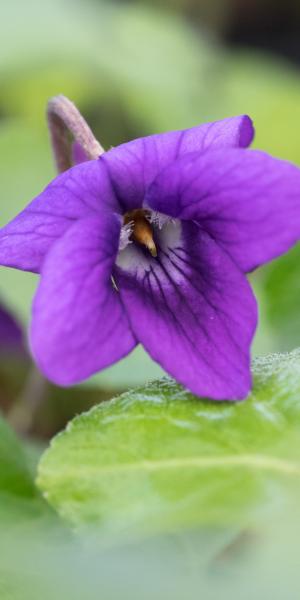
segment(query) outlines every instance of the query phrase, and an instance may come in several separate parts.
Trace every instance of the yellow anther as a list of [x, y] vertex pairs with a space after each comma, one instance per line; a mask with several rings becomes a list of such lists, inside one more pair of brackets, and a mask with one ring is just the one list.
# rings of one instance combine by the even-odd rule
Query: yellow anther
[[150, 223], [147, 219], [147, 212], [142, 209], [137, 209], [127, 213], [124, 218], [124, 224], [132, 223], [132, 228], [131, 239], [136, 242], [146, 247], [149, 251], [153, 257], [157, 257], [157, 251], [155, 243], [153, 237], [153, 231]]

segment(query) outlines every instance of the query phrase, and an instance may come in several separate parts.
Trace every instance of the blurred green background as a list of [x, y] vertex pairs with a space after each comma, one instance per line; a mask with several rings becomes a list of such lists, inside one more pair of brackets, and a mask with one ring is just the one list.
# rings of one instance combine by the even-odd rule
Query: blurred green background
[[[297, 1], [273, 2], [266, 0], [164, 0], [149, 1], [61, 0], [28, 0], [24, 3], [12, 0], [1, 3], [0, 16], [0, 116], [1, 200], [0, 225], [4, 225], [55, 176], [45, 119], [47, 98], [60, 93], [69, 96], [78, 106], [105, 148], [138, 136], [166, 130], [183, 128], [241, 113], [248, 113], [253, 119], [257, 131], [254, 145], [275, 155], [300, 164], [300, 42], [300, 6]], [[260, 323], [253, 349], [254, 354], [290, 349], [300, 344], [300, 316], [299, 249], [295, 248], [291, 253], [251, 276], [260, 304]], [[72, 415], [100, 400], [159, 375], [161, 371], [139, 347], [130, 357], [87, 382], [83, 401], [81, 387], [67, 391], [47, 386], [45, 401], [28, 429], [37, 437], [48, 437], [61, 428]], [[30, 314], [31, 301], [36, 285], [36, 276], [2, 268], [0, 276], [0, 298], [26, 327]], [[3, 357], [0, 369], [0, 403], [7, 414], [14, 410], [30, 368], [30, 363], [22, 358], [9, 365]]]

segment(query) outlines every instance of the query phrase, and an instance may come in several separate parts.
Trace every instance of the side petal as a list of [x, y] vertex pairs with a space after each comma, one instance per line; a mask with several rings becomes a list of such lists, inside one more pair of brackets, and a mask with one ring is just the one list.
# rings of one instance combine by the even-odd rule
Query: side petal
[[225, 153], [220, 150], [199, 154], [191, 154], [178, 160], [160, 174], [149, 190], [146, 201], [150, 207], [157, 211], [186, 220], [196, 220], [230, 255], [239, 267], [245, 272], [251, 271], [258, 266], [279, 256], [300, 239], [300, 169], [289, 163], [272, 157], [262, 152], [251, 150], [227, 149]]
[[7, 225], [0, 229], [0, 265], [12, 267], [27, 271], [39, 272], [45, 255], [49, 250], [54, 242], [78, 219], [100, 212], [105, 208], [119, 209], [106, 172], [97, 160], [92, 160], [76, 166], [59, 176], [15, 218]]
[[181, 241], [174, 247], [159, 253], [158, 258], [150, 260], [148, 268], [131, 271], [129, 264], [126, 271], [118, 267], [116, 277], [122, 299], [128, 314], [132, 329], [139, 340], [150, 354], [167, 372], [197, 395], [206, 396], [218, 400], [230, 399], [235, 400], [244, 398], [250, 390], [251, 382], [249, 348], [257, 323], [256, 302], [246, 279], [227, 255], [208, 234], [204, 232], [195, 224], [183, 224]]
[[143, 203], [146, 189], [152, 182], [159, 172], [176, 159], [190, 152], [206, 150], [212, 148], [246, 147], [250, 144], [254, 135], [254, 131], [251, 119], [246, 116], [239, 116], [205, 124], [189, 129], [164, 133], [137, 139], [112, 149], [101, 156], [100, 160], [106, 167], [111, 178], [112, 184], [124, 211], [140, 207]]
[[44, 263], [41, 280], [33, 304], [33, 315], [30, 338], [31, 348], [37, 363], [44, 374], [51, 380], [60, 385], [68, 385], [76, 383], [117, 361], [131, 351], [137, 343], [132, 333], [118, 293], [113, 287], [111, 279], [112, 270], [118, 248], [120, 228], [119, 220], [115, 216], [105, 214], [101, 216], [86, 218], [75, 223], [53, 246]]

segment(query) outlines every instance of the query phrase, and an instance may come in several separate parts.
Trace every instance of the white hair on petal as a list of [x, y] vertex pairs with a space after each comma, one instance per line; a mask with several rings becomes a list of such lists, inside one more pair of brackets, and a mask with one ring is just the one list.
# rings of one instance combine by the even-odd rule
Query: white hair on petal
[[[147, 213], [145, 213], [145, 217], [154, 228], [156, 228], [156, 235], [162, 248], [167, 249], [168, 246], [175, 246], [179, 239], [181, 234], [181, 228], [178, 220], [154, 210], [147, 209]], [[124, 251], [130, 245], [132, 245], [132, 240], [131, 238], [134, 227], [134, 221], [132, 220], [122, 226], [120, 234], [119, 245], [119, 252]]]
[[168, 216], [156, 211], [151, 211], [148, 219], [150, 223], [156, 226], [161, 230], [163, 226], [170, 221], [172, 221], [171, 217]]
[[130, 239], [133, 229], [133, 225], [134, 225], [133, 221], [130, 221], [130, 222], [122, 226], [120, 234], [119, 247], [119, 251], [121, 251], [125, 249], [128, 245], [132, 243]]

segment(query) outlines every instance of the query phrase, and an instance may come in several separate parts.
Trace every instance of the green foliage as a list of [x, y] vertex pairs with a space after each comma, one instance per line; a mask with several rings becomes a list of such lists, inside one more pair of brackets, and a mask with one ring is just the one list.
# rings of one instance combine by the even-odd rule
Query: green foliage
[[300, 350], [289, 355], [270, 356], [255, 362], [255, 387], [250, 397], [243, 403], [215, 403], [195, 398], [169, 380], [162, 380], [108, 402], [77, 418], [52, 443], [41, 459], [38, 482], [47, 500], [82, 534], [80, 538], [72, 537], [51, 518], [33, 483], [26, 452], [6, 425], [0, 420], [0, 586], [1, 600], [53, 600], [98, 600], [99, 596], [105, 600], [167, 598], [192, 600], [200, 595], [209, 598], [271, 598], [293, 600], [299, 593], [297, 558], [299, 554], [299, 424]]
[[195, 398], [172, 381], [166, 380], [155, 382], [134, 392], [129, 392], [78, 417], [54, 440], [42, 459], [39, 468], [38, 485], [62, 516], [77, 526], [96, 524], [107, 534], [141, 535], [175, 531], [202, 526], [241, 526], [255, 521], [257, 514], [272, 510], [272, 491], [281, 497], [281, 503], [288, 504], [291, 499], [291, 491], [299, 497], [300, 465], [297, 455], [299, 433], [300, 351], [288, 355], [279, 355], [257, 360], [254, 367], [255, 379], [254, 391], [246, 401], [239, 404], [211, 402]]
[[[215, 60], [215, 53], [211, 45], [194, 32], [185, 22], [169, 12], [143, 7], [101, 2], [86, 2], [84, 7], [79, 3], [73, 4], [71, 12], [67, 0], [45, 1], [42, 6], [38, 0], [31, 0], [23, 7], [16, 0], [12, 0], [4, 9], [6, 14], [0, 25], [1, 37], [5, 52], [0, 59], [0, 74], [2, 71], [2, 92], [0, 103], [7, 114], [22, 114], [34, 116], [36, 122], [41, 122], [45, 104], [49, 95], [64, 93], [82, 106], [94, 104], [101, 113], [101, 103], [107, 100], [111, 103], [117, 98], [128, 118], [146, 130], [183, 127], [199, 120], [199, 109], [203, 113], [203, 108], [212, 105], [208, 87], [203, 85]], [[23, 19], [31, 19], [37, 26], [33, 36], [30, 28], [24, 30]], [[101, 135], [107, 145], [112, 143], [102, 130]], [[28, 71], [24, 77], [24, 68]]]
[[[46, 127], [42, 133], [25, 122], [16, 120], [14, 121], [5, 121], [0, 128], [0, 152], [2, 168], [0, 185], [2, 198], [1, 205], [0, 226], [4, 225], [20, 211], [43, 189], [53, 176], [54, 171], [47, 136]], [[29, 319], [31, 301], [36, 285], [36, 276], [11, 269], [1, 268], [1, 295], [9, 307], [24, 319]]]
[[4, 421], [0, 418], [0, 493], [4, 493], [15, 497], [30, 498], [36, 495], [36, 490], [27, 463], [27, 459], [17, 438]]
[[[34, 475], [32, 471], [31, 464], [32, 458], [29, 458], [29, 454], [22, 446], [20, 442], [2, 418], [0, 418], [0, 519], [1, 541], [3, 547], [10, 537], [22, 531], [24, 535], [28, 535], [29, 530], [33, 536], [36, 529], [42, 525], [47, 526], [56, 527], [56, 519], [49, 507], [43, 500], [34, 483]], [[1, 580], [1, 560], [0, 562], [0, 582]]]
[[300, 254], [300, 248], [298, 244], [290, 252], [273, 263], [265, 270], [263, 282], [263, 289], [265, 297], [266, 315], [270, 325], [274, 333], [274, 343], [272, 347], [283, 350], [288, 350], [300, 345], [300, 280], [299, 276]]
[[293, 161], [300, 164], [300, 149], [298, 137], [295, 133], [295, 123], [300, 119], [300, 83], [299, 72], [283, 60], [275, 60], [271, 56], [258, 51], [250, 53], [244, 50], [236, 54], [226, 54], [224, 60], [220, 77], [216, 81], [216, 85], [222, 95], [221, 103], [224, 111], [232, 114], [247, 113], [252, 117], [256, 130], [254, 146], [281, 158]]

